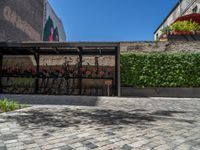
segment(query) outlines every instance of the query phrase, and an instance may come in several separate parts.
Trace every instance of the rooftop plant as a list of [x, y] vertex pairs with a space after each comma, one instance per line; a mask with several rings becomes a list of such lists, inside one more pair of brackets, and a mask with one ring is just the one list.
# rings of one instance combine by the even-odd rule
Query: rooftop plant
[[199, 30], [200, 29], [200, 25], [197, 23], [191, 20], [187, 21], [178, 21], [174, 23], [171, 25], [171, 29], [176, 32], [194, 32]]
[[172, 30], [170, 26], [167, 26], [162, 29], [161, 30], [162, 34], [169, 34]]

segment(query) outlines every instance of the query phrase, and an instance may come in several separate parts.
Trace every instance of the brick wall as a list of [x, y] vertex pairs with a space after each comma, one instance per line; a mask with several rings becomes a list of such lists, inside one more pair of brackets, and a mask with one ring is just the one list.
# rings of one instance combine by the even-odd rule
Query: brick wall
[[41, 40], [43, 28], [43, 17], [44, 5], [43, 0], [0, 0], [0, 41], [10, 40], [11, 41], [37, 41]]

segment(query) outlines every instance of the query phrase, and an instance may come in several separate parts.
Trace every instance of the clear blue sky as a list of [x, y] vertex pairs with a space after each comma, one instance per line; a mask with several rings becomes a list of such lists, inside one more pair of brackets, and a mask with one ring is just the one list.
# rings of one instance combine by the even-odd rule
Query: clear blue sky
[[67, 36], [67, 41], [138, 41], [153, 40], [153, 33], [158, 26], [177, 2], [179, 0], [49, 0], [56, 13], [61, 19], [63, 22]]

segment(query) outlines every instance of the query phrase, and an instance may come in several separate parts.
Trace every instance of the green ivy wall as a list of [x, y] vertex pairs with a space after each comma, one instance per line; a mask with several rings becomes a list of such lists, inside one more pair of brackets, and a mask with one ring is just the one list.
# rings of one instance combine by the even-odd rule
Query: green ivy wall
[[144, 53], [136, 52], [134, 53], [121, 53], [121, 68], [122, 86], [127, 87], [135, 87], [139, 88], [152, 87], [200, 87], [200, 52], [194, 53], [184, 52], [166, 53], [162, 52]]

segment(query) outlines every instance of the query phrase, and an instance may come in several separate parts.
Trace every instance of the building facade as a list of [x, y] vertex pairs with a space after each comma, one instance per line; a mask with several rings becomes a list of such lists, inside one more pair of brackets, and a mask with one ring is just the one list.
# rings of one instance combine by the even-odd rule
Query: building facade
[[43, 25], [43, 11], [44, 5], [43, 0], [30, 0], [26, 1], [22, 0], [14, 0], [16, 1], [10, 0], [1, 0], [0, 3], [0, 41], [38, 41], [42, 39]]
[[154, 40], [157, 40], [160, 35], [162, 34], [161, 31], [164, 27], [170, 26], [178, 17], [186, 15], [193, 13], [200, 13], [200, 0], [179, 0], [179, 1], [168, 15], [159, 26], [154, 33]]
[[[47, 0], [1, 0], [0, 3], [0, 41], [43, 41], [41, 40], [50, 41], [65, 41], [66, 39], [65, 33], [61, 20], [58, 18], [53, 10]], [[50, 18], [52, 23], [47, 26], [47, 18]], [[46, 34], [47, 38], [44, 37]]]
[[56, 14], [51, 6], [48, 2], [49, 1], [45, 0], [44, 9], [44, 19], [43, 23], [44, 27], [43, 37], [43, 41], [58, 41], [62, 42], [66, 41], [66, 37], [64, 28], [62, 22], [58, 16]]
[[[12, 41], [16, 42], [29, 41], [59, 41], [61, 42], [66, 41], [66, 37], [63, 25], [61, 20], [57, 16], [48, 2], [48, 0], [0, 0], [0, 42]], [[35, 66], [35, 62], [33, 57], [29, 56], [5, 56], [4, 62], [3, 62], [5, 66], [12, 67], [22, 67], [27, 68], [25, 67]], [[49, 56], [48, 60], [50, 61], [53, 59]]]

